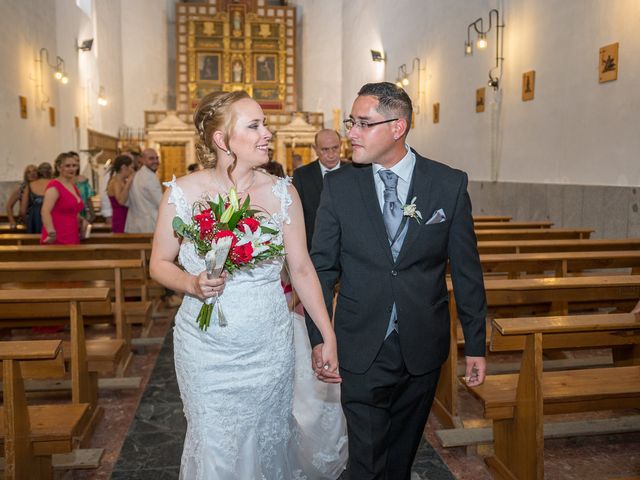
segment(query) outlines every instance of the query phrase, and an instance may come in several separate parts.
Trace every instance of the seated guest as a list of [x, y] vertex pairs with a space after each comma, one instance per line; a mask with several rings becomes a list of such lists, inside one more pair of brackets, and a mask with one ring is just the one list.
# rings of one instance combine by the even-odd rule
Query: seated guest
[[[76, 186], [80, 192], [84, 204], [84, 208], [80, 215], [90, 223], [94, 221], [96, 215], [94, 209], [91, 199], [96, 193], [90, 183], [88, 178], [78, 173], [75, 182]], [[74, 156], [80, 164], [80, 157], [78, 153], [74, 151], [67, 152]]]
[[25, 169], [23, 175], [23, 180], [20, 184], [10, 195], [7, 201], [6, 207], [8, 220], [12, 230], [16, 229], [18, 224], [24, 222], [24, 218], [14, 216], [14, 207], [21, 199], [24, 191], [30, 182], [37, 180], [38, 176], [36, 165], [29, 164]]
[[75, 157], [67, 153], [61, 153], [54, 163], [56, 176], [47, 186], [45, 193], [41, 212], [43, 226], [40, 244], [80, 244], [80, 228], [84, 232], [87, 222], [80, 215], [84, 205], [80, 193], [75, 184], [75, 179], [80, 165]]
[[28, 233], [41, 233], [42, 227], [41, 210], [43, 202], [45, 191], [52, 177], [52, 168], [51, 164], [47, 162], [43, 162], [37, 168], [38, 179], [28, 183], [22, 194], [20, 210], [20, 214], [25, 220], [25, 225]]
[[135, 172], [133, 168], [133, 161], [131, 157], [127, 155], [121, 155], [116, 157], [110, 168], [110, 178], [107, 187], [107, 194], [110, 201], [112, 212], [112, 220], [111, 225], [113, 233], [124, 233], [125, 226], [128, 212], [127, 202], [129, 198], [129, 194]]

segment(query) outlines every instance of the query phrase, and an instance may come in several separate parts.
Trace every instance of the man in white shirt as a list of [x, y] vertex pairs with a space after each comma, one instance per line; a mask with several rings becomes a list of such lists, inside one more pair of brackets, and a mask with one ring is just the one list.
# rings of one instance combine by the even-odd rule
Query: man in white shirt
[[293, 183], [297, 190], [302, 202], [307, 240], [308, 249], [310, 249], [313, 235], [316, 213], [318, 207], [323, 186], [323, 178], [329, 172], [339, 169], [341, 165], [340, 152], [341, 139], [339, 133], [330, 129], [323, 129], [316, 134], [314, 149], [318, 157], [318, 160], [294, 170], [293, 177]]
[[156, 174], [159, 164], [159, 158], [157, 152], [153, 149], [145, 149], [142, 154], [139, 161], [141, 166], [135, 176], [130, 190], [128, 204], [129, 209], [125, 226], [125, 233], [153, 233], [162, 196], [162, 188]]

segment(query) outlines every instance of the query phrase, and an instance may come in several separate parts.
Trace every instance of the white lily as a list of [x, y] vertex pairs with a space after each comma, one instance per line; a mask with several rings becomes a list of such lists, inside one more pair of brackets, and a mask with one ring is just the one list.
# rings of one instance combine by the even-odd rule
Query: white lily
[[253, 249], [252, 256], [254, 258], [260, 254], [268, 250], [270, 248], [264, 244], [272, 240], [273, 235], [265, 233], [264, 234], [259, 226], [254, 233], [252, 232], [248, 225], [243, 225], [244, 235], [243, 233], [242, 239], [238, 241], [237, 245], [240, 246], [249, 243], [251, 243]]

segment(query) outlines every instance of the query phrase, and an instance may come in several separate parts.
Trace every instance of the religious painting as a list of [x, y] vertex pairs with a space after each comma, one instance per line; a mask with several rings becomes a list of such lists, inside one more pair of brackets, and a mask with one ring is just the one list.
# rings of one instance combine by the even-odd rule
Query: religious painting
[[535, 71], [531, 70], [533, 71], [524, 72], [522, 80], [522, 101], [529, 101], [534, 99], [535, 85]]
[[197, 54], [198, 81], [220, 81], [220, 54], [214, 54], [206, 52], [201, 52]]
[[602, 47], [599, 51], [599, 83], [617, 80], [618, 66], [618, 51], [619, 43], [615, 43]]
[[255, 56], [255, 81], [258, 82], [275, 83], [277, 80], [277, 54], [259, 54]]
[[481, 113], [485, 111], [485, 87], [483, 87], [476, 90], [476, 111], [477, 113]]
[[27, 106], [27, 98], [23, 96], [19, 96], [19, 104], [20, 118], [25, 119], [27, 119], [28, 115]]
[[49, 112], [49, 120], [50, 126], [54, 127], [56, 124], [56, 119], [55, 108], [53, 107], [49, 107], [48, 114]]
[[438, 102], [433, 104], [433, 123], [435, 124], [439, 123], [440, 107], [440, 103]]
[[80, 128], [80, 120], [79, 116], [74, 116], [74, 126], [76, 129]]

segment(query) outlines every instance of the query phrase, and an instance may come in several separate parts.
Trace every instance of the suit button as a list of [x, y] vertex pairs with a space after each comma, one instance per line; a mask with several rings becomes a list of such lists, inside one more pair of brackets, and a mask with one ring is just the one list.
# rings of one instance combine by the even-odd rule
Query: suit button
[[394, 277], [398, 275], [398, 272], [395, 270], [391, 270], [391, 272], [390, 272], [393, 277], [394, 275]]

